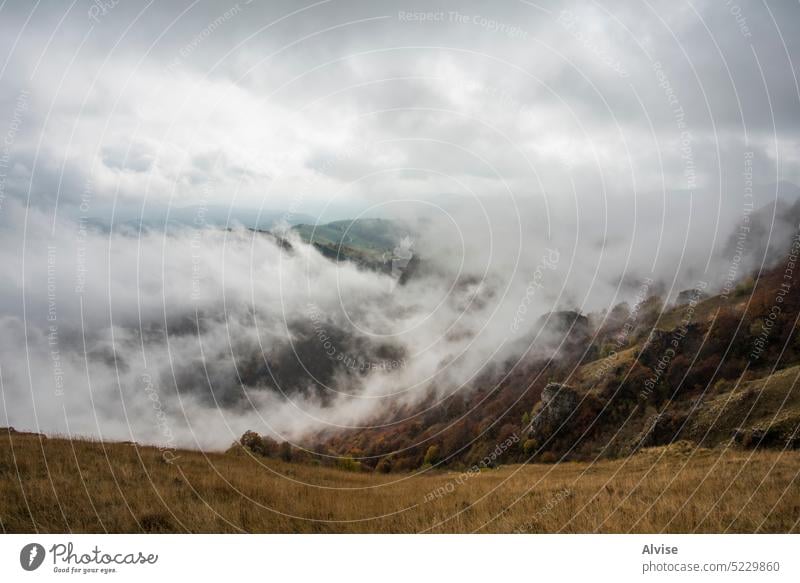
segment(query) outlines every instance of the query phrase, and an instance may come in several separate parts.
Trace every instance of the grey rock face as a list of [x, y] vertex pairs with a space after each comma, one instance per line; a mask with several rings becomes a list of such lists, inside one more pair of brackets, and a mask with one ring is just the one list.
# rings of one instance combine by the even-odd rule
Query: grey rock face
[[555, 383], [549, 383], [542, 392], [541, 400], [534, 411], [528, 433], [530, 439], [537, 439], [546, 438], [556, 431], [559, 427], [575, 409], [579, 401], [578, 394], [571, 388], [566, 385]]

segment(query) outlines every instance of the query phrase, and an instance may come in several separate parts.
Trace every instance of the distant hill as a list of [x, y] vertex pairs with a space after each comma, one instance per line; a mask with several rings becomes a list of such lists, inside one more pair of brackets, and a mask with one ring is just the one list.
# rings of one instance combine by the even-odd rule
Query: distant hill
[[93, 214], [87, 219], [89, 224], [101, 231], [108, 232], [112, 226], [115, 232], [136, 232], [140, 231], [172, 232], [190, 228], [229, 228], [240, 226], [249, 229], [264, 231], [273, 230], [279, 223], [285, 223], [291, 226], [300, 223], [307, 223], [314, 220], [310, 215], [294, 213], [287, 210], [232, 207], [225, 205], [194, 205], [181, 207], [152, 204], [144, 207], [121, 204], [113, 209], [99, 206], [93, 209]]
[[298, 224], [292, 228], [304, 241], [315, 246], [323, 255], [336, 260], [348, 260], [368, 268], [389, 273], [392, 269], [392, 260], [398, 253], [400, 248], [407, 248], [413, 254], [413, 235], [411, 231], [396, 221], [377, 218], [357, 219], [336, 221], [324, 224]]
[[308, 224], [297, 224], [292, 229], [297, 232], [304, 241], [319, 245], [329, 246], [334, 248], [339, 246], [356, 249], [366, 254], [380, 255], [385, 252], [391, 252], [400, 242], [403, 238], [410, 235], [409, 229], [403, 227], [398, 223], [392, 220], [376, 218], [363, 218], [365, 219], [343, 220], [318, 225]]

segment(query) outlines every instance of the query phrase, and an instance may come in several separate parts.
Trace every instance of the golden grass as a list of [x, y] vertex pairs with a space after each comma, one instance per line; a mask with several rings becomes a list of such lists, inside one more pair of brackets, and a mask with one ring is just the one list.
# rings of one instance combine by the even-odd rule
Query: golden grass
[[422, 475], [351, 473], [329, 468], [253, 458], [244, 454], [209, 454], [181, 451], [174, 465], [164, 462], [157, 448], [59, 439], [41, 439], [35, 435], [0, 434], [0, 525], [5, 532], [354, 532], [623, 532], [797, 532], [800, 513], [800, 452], [697, 450], [683, 444], [646, 450], [625, 460], [547, 465], [506, 466], [467, 477], [456, 472], [436, 471]]

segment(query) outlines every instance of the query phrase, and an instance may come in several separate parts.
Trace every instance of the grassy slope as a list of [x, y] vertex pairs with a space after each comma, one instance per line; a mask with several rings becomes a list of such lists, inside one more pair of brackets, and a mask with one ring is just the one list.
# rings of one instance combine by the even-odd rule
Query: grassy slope
[[720, 383], [721, 393], [709, 399], [700, 407], [690, 430], [698, 441], [704, 435], [717, 442], [730, 436], [730, 428], [747, 428], [758, 429], [764, 432], [772, 431], [781, 435], [790, 434], [800, 426], [800, 389], [796, 386], [800, 375], [800, 365], [777, 371], [772, 375], [745, 382], [738, 383], [731, 381]]
[[370, 261], [382, 260], [385, 253], [390, 253], [402, 237], [409, 234], [393, 222], [385, 219], [358, 219], [354, 220], [337, 221], [320, 225], [311, 225], [303, 224], [293, 227], [303, 240], [314, 244], [333, 255]]
[[[59, 439], [0, 433], [0, 524], [4, 532], [472, 532], [558, 532], [724, 532], [797, 532], [800, 513], [800, 452], [712, 450], [694, 449], [685, 444], [645, 450], [625, 460], [547, 465], [504, 466], [457, 482], [458, 472], [429, 472], [423, 475], [358, 473], [251, 457], [244, 453], [212, 454], [184, 451], [173, 465], [164, 462], [156, 448]], [[426, 503], [425, 496], [439, 487], [451, 491]]]

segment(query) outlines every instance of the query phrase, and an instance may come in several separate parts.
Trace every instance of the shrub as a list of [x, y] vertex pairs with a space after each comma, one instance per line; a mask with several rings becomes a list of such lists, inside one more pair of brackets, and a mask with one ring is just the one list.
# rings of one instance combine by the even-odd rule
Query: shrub
[[361, 463], [355, 460], [351, 457], [344, 457], [337, 460], [337, 464], [340, 469], [347, 471], [357, 472], [361, 471]]
[[392, 469], [392, 464], [390, 459], [384, 456], [378, 463], [375, 469], [381, 473], [390, 473]]
[[259, 455], [266, 457], [270, 457], [275, 455], [279, 448], [278, 443], [267, 437], [263, 437], [253, 431], [246, 431], [239, 440], [240, 445], [253, 453]]
[[268, 437], [262, 436], [261, 440], [262, 442], [262, 447], [263, 455], [268, 457], [272, 457], [276, 455], [279, 449], [279, 444], [274, 440]]
[[266, 455], [265, 453], [263, 440], [259, 434], [253, 431], [246, 431], [240, 439], [240, 444], [245, 448], [258, 455]]
[[427, 450], [424, 459], [423, 463], [432, 465], [436, 463], [439, 459], [440, 451], [438, 445], [431, 445]]
[[556, 455], [552, 452], [547, 451], [549, 452], [544, 452], [540, 457], [541, 464], [542, 463], [554, 463], [558, 460], [557, 459]]
[[755, 285], [755, 282], [752, 276], [748, 277], [737, 285], [734, 289], [734, 296], [742, 296], [751, 293]]

